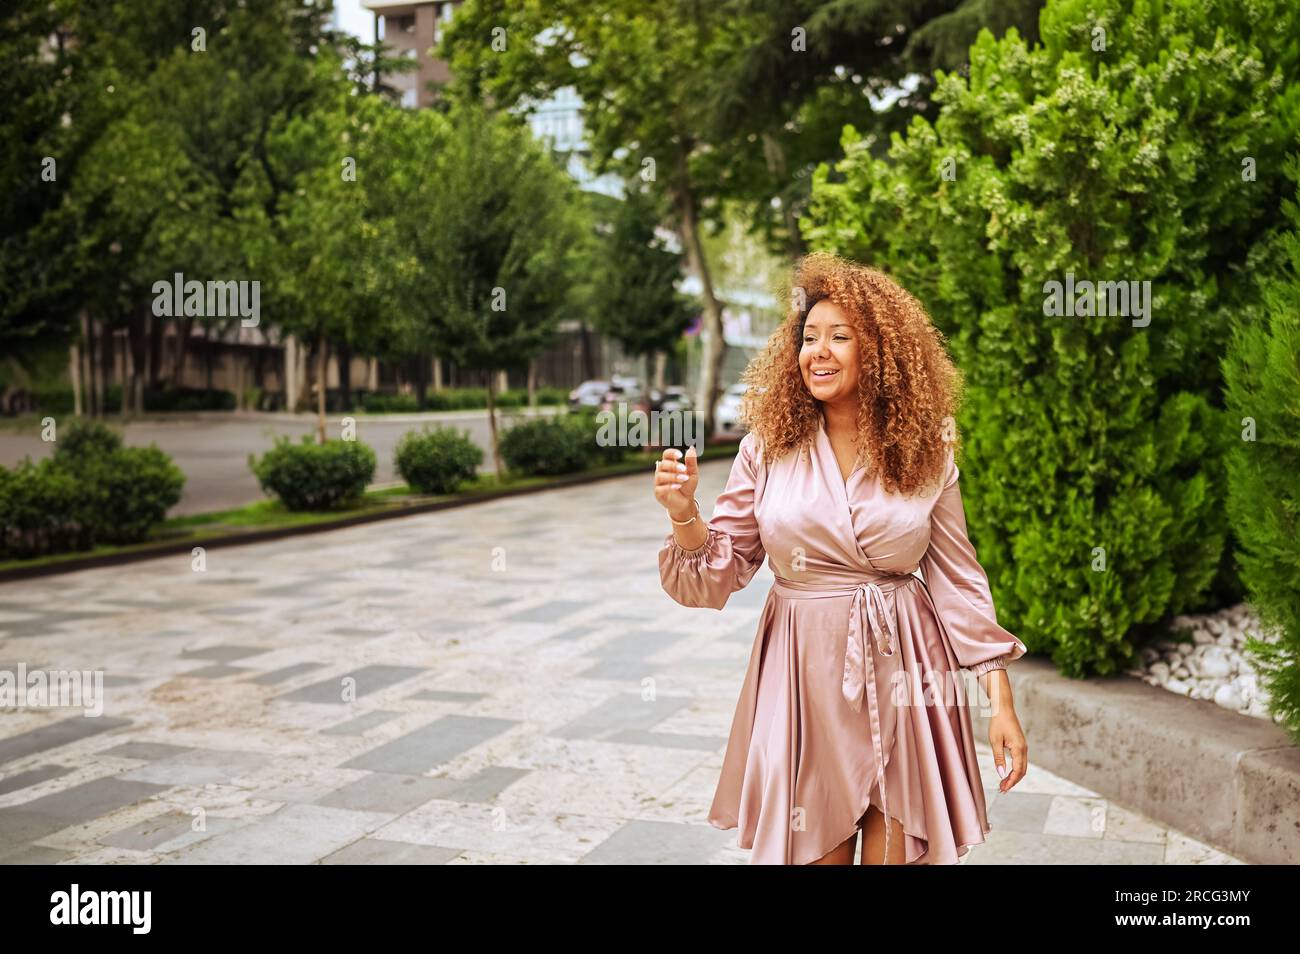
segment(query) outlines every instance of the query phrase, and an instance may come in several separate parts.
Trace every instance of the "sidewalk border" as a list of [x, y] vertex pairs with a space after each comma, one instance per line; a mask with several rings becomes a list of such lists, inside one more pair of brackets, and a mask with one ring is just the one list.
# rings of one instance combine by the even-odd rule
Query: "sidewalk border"
[[[1211, 701], [1190, 699], [1127, 675], [1072, 679], [1061, 675], [1048, 659], [1025, 657], [1007, 665], [1016, 708], [1028, 742], [1029, 774], [1037, 764], [1128, 808], [1251, 864], [1300, 864], [1300, 748], [1293, 745], [1286, 731], [1275, 723], [1224, 709]], [[971, 718], [978, 738], [988, 740], [988, 718], [974, 707]]]

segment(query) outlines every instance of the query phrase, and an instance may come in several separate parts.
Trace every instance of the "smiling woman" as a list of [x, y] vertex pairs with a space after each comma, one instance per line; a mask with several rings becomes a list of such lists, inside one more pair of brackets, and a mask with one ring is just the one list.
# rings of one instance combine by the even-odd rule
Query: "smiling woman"
[[717, 828], [739, 828], [738, 846], [752, 849], [751, 863], [852, 863], [859, 828], [864, 828], [863, 864], [954, 864], [990, 830], [967, 701], [977, 694], [949, 690], [963, 669], [993, 700], [989, 740], [1006, 792], [1025, 774], [1027, 747], [1012, 704], [1005, 664], [1025, 654], [1025, 644], [998, 624], [987, 579], [966, 532], [953, 425], [960, 379], [920, 304], [883, 274], [831, 256], [814, 254], [801, 261], [795, 283], [805, 307], [795, 308], [747, 372], [746, 419], [751, 426], [707, 524], [694, 501], [699, 472], [694, 454], [668, 450], [656, 464], [655, 495], [674, 523], [659, 552], [662, 588], [681, 605], [719, 609], [769, 561], [776, 578], [764, 604], [708, 819]]

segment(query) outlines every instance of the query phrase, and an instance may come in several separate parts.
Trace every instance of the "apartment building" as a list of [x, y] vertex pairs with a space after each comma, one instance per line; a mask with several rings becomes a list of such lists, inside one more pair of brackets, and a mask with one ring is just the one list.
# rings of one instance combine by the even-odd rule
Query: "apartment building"
[[374, 13], [375, 30], [373, 39], [387, 44], [395, 55], [409, 58], [419, 64], [416, 71], [390, 76], [389, 81], [402, 92], [403, 105], [413, 108], [423, 108], [432, 105], [436, 96], [434, 88], [448, 82], [451, 74], [447, 63], [431, 54], [432, 49], [441, 42], [443, 30], [461, 4], [460, 0], [439, 0], [435, 2], [400, 3], [383, 0], [365, 0], [363, 6]]

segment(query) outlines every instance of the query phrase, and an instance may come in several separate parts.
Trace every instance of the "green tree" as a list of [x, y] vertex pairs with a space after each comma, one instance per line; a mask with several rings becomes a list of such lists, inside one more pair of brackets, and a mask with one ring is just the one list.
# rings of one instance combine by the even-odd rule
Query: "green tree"
[[574, 184], [528, 128], [513, 117], [462, 102], [445, 116], [424, 110], [413, 119], [404, 138], [388, 150], [394, 161], [393, 186], [404, 198], [389, 235], [390, 262], [400, 281], [394, 337], [412, 352], [444, 354], [459, 366], [483, 373], [497, 476], [503, 477], [495, 408], [495, 370], [523, 367], [553, 341], [556, 325], [569, 309], [574, 282], [575, 251], [583, 228]]
[[[806, 204], [814, 168], [842, 157], [839, 134], [844, 125], [852, 122], [873, 149], [882, 153], [892, 132], [902, 130], [914, 115], [933, 115], [934, 69], [955, 70], [965, 65], [967, 50], [982, 27], [1001, 35], [1012, 26], [1033, 42], [1041, 0], [725, 0], [725, 33], [710, 48], [714, 58], [697, 64], [699, 94], [706, 103], [705, 135], [713, 147], [699, 157], [703, 181], [716, 182], [719, 196], [745, 202], [754, 226], [772, 248], [792, 259], [804, 252], [797, 218]], [[710, 213], [720, 213], [721, 203], [709, 206]]]
[[[1253, 639], [1247, 648], [1256, 658], [1275, 712], [1280, 713], [1293, 738], [1300, 744], [1300, 572], [1300, 190], [1295, 200], [1282, 203], [1293, 229], [1281, 237], [1279, 247], [1284, 259], [1282, 271], [1264, 278], [1266, 307], [1260, 320], [1234, 320], [1232, 342], [1222, 364], [1227, 388], [1227, 428], [1240, 430], [1228, 456], [1228, 510], [1239, 542], [1238, 557], [1247, 590], [1263, 624], [1279, 629], [1283, 638], [1276, 644]], [[1300, 184], [1300, 155], [1295, 153], [1289, 165], [1291, 180]]]
[[706, 351], [702, 364], [699, 407], [704, 416], [705, 433], [710, 433], [725, 352], [721, 307], [701, 243], [702, 206], [711, 191], [698, 180], [700, 152], [708, 146], [705, 137], [707, 107], [701, 95], [701, 64], [717, 59], [714, 44], [727, 42], [725, 7], [688, 0], [668, 0], [653, 6], [628, 0], [471, 0], [456, 15], [442, 44], [453, 71], [452, 97], [479, 98], [528, 109], [559, 90], [571, 86], [583, 101], [584, 124], [596, 173], [612, 171], [658, 184], [669, 203], [690, 264], [701, 283]]
[[627, 353], [637, 356], [670, 351], [698, 312], [695, 301], [675, 288], [683, 269], [683, 254], [667, 247], [657, 229], [665, 219], [662, 196], [634, 178], [626, 184], [624, 200], [609, 203], [609, 221], [599, 223], [595, 233], [596, 250], [592, 262], [594, 324], [597, 329], [618, 339]]
[[[1300, 106], [1296, 7], [1280, 0], [1243, 7], [1225, 0], [1140, 3], [1121, 0], [1056, 0], [1041, 16], [1042, 45], [1030, 50], [1013, 30], [1000, 42], [983, 32], [970, 52], [969, 77], [939, 74], [937, 122], [914, 119], [906, 136], [895, 136], [887, 159], [872, 157], [852, 128], [845, 129], [846, 160], [817, 172], [806, 232], [813, 243], [888, 269], [927, 304], [967, 375], [965, 483], [973, 533], [1002, 614], [1033, 648], [1050, 652], [1063, 671], [1111, 673], [1131, 662], [1133, 643], [1169, 615], [1201, 605], [1226, 553], [1220, 368], [1231, 314], [1255, 306], [1251, 251], [1281, 225], [1282, 167]], [[1148, 284], [1147, 316], [1051, 316], [1049, 291], [1070, 279]]]

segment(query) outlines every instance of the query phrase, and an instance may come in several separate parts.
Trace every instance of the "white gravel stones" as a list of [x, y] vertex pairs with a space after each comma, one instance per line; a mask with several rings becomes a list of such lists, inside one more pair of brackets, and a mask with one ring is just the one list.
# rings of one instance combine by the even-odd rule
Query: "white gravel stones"
[[1183, 642], [1170, 638], [1157, 640], [1140, 651], [1143, 666], [1126, 672], [1150, 684], [1196, 699], [1209, 700], [1222, 707], [1245, 715], [1280, 722], [1282, 717], [1269, 714], [1267, 695], [1244, 648], [1247, 636], [1251, 635], [1270, 643], [1276, 643], [1281, 634], [1263, 629], [1256, 615], [1247, 604], [1243, 603], [1211, 614], [1177, 616], [1172, 620], [1171, 633], [1185, 637]]

